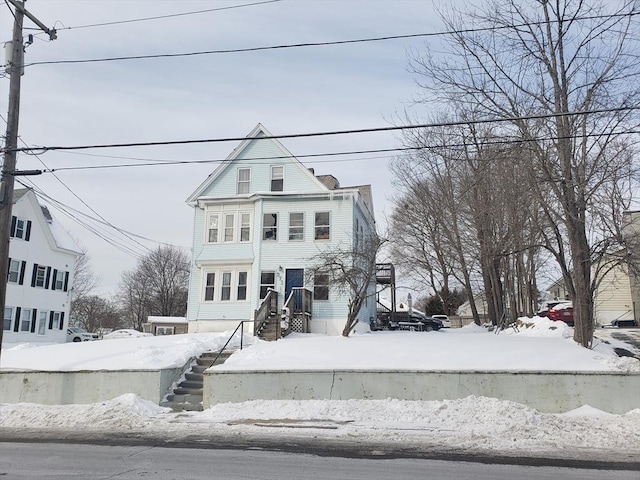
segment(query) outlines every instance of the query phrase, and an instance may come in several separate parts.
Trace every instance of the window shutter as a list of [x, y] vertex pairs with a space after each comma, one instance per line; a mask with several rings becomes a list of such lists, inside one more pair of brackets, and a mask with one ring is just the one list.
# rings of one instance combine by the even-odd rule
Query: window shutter
[[24, 277], [26, 269], [26, 261], [22, 261], [21, 264], [19, 279], [19, 285], [23, 285], [24, 281]]
[[53, 326], [54, 313], [55, 312], [51, 311], [49, 317], [49, 330], [52, 330]]
[[60, 316], [60, 320], [59, 329], [62, 330], [64, 329], [64, 319], [65, 315], [64, 312], [61, 312]]
[[51, 285], [51, 290], [55, 290], [56, 286], [56, 280], [58, 271], [57, 269], [53, 269], [53, 273]]
[[37, 309], [33, 309], [32, 312], [31, 330], [31, 334], [35, 332], [36, 323], [37, 319]]
[[64, 287], [64, 288], [65, 293], [68, 289], [69, 272], [65, 272]]
[[25, 241], [29, 241], [30, 239], [31, 227], [32, 223], [31, 221], [27, 221], [26, 228], [25, 237]]
[[44, 288], [47, 289], [49, 288], [49, 284], [51, 275], [51, 267], [47, 267], [46, 274], [45, 283]]
[[18, 332], [19, 330], [19, 326], [21, 315], [21, 307], [16, 307], [16, 314], [14, 326], [14, 332]]
[[15, 237], [16, 224], [17, 218], [14, 216], [12, 216], [11, 223], [10, 237]]
[[39, 265], [34, 263], [32, 274], [31, 286], [34, 287], [35, 287], [38, 266]]
[[9, 276], [11, 265], [11, 257], [8, 258], [7, 273], [7, 277]]

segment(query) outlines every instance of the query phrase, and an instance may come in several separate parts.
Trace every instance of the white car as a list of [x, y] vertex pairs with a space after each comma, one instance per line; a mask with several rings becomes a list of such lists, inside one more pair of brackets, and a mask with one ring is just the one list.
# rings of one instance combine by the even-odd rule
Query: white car
[[134, 338], [141, 337], [154, 336], [150, 333], [146, 333], [142, 332], [132, 329], [119, 329], [121, 330], [116, 330], [110, 333], [103, 336], [103, 340], [111, 339]]
[[89, 333], [85, 330], [81, 328], [77, 327], [68, 327], [67, 330], [67, 337], [66, 342], [74, 342], [93, 341], [99, 339], [99, 335], [94, 333]]
[[447, 315], [440, 314], [436, 314], [431, 316], [432, 318], [440, 320], [442, 322], [443, 328], [451, 328], [451, 323]]

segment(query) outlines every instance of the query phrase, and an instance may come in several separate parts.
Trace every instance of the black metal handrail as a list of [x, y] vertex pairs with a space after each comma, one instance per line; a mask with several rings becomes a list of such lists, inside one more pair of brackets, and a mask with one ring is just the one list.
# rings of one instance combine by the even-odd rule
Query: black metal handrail
[[215, 363], [229, 344], [239, 329], [240, 329], [240, 350], [242, 350], [243, 346], [244, 327], [244, 323], [252, 323], [255, 321], [252, 320], [248, 321], [241, 321], [235, 329], [227, 341], [217, 354], [212, 363], [212, 365]]

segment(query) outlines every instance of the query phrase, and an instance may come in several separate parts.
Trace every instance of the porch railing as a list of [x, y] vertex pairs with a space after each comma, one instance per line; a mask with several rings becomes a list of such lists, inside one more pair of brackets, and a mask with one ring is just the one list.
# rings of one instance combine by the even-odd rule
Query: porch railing
[[313, 302], [312, 291], [303, 287], [294, 287], [291, 292], [284, 305], [284, 308], [288, 309], [289, 315], [288, 327], [281, 333], [285, 336], [292, 332], [309, 333], [309, 321], [312, 317], [312, 306]]
[[277, 337], [280, 338], [279, 330], [280, 328], [280, 319], [278, 313], [278, 295], [275, 290], [269, 289], [266, 296], [254, 314], [254, 336], [257, 336], [264, 326], [271, 321], [276, 321], [277, 325], [278, 333]]

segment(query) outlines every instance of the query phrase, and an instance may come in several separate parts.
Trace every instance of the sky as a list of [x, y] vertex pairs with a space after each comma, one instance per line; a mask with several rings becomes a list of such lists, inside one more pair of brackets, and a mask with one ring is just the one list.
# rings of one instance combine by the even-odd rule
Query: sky
[[[470, 396], [462, 399], [437, 401], [362, 400], [254, 401], [218, 404], [202, 412], [173, 413], [133, 394], [126, 394], [109, 401], [85, 405], [0, 404], [0, 428], [27, 428], [126, 431], [135, 430], [171, 438], [212, 434], [293, 435], [348, 439], [352, 441], [413, 442], [439, 449], [492, 452], [501, 455], [591, 458], [595, 460], [627, 460], [637, 455], [640, 442], [640, 408], [616, 416], [587, 405], [559, 414], [543, 413], [514, 402], [485, 397]], [[317, 335], [294, 335], [278, 342], [266, 342], [246, 337], [248, 348], [235, 352], [219, 369], [267, 369], [362, 368], [361, 360], [371, 368], [404, 369], [409, 363], [414, 370], [504, 370], [508, 368], [524, 371], [617, 371], [640, 372], [640, 360], [628, 357], [618, 358], [611, 347], [621, 346], [640, 356], [640, 351], [630, 345], [618, 343], [609, 337], [610, 345], [598, 340], [593, 350], [582, 348], [571, 339], [572, 329], [562, 322], [535, 317], [517, 332], [509, 330], [497, 335], [473, 324], [459, 329], [447, 329], [436, 332], [381, 332], [357, 335], [348, 338]], [[45, 346], [16, 345], [3, 351], [1, 367], [72, 371], [98, 369], [129, 369], [182, 366], [187, 358], [213, 345], [222, 346], [226, 340], [224, 334], [189, 334], [160, 337], [147, 337]], [[381, 343], [385, 346], [384, 366], [375, 363], [380, 359]]]
[[[68, 64], [37, 64], [44, 62], [221, 50], [435, 32], [443, 30], [431, 2], [414, 0], [340, 1], [283, 0], [246, 6], [253, 0], [90, 0], [28, 0], [27, 9], [48, 27], [56, 27], [58, 40], [52, 41], [36, 29], [23, 31], [34, 34], [34, 42], [26, 48], [19, 128], [21, 146], [68, 146], [176, 140], [244, 137], [259, 121], [274, 135], [390, 126], [398, 123], [405, 110], [418, 115], [427, 114], [411, 102], [419, 88], [408, 66], [408, 51], [423, 49], [425, 37], [377, 42], [183, 57]], [[18, 155], [18, 169], [55, 169], [54, 173], [17, 178], [47, 195], [53, 213], [89, 253], [92, 270], [102, 279], [100, 293], [113, 293], [123, 271], [134, 269], [137, 259], [163, 242], [190, 249], [193, 213], [185, 201], [218, 163], [147, 166], [148, 162], [223, 160], [239, 142], [225, 142], [191, 145], [38, 152]], [[342, 186], [371, 184], [378, 223], [383, 225], [393, 191], [388, 164], [394, 153], [307, 158], [303, 155], [399, 147], [398, 135], [388, 132], [283, 140], [283, 144], [318, 174], [336, 175]], [[10, 41], [13, 18], [7, 6], [0, 3], [0, 42]], [[0, 75], [0, 128], [6, 119], [9, 79]], [[219, 10], [162, 19], [95, 26], [90, 25], [209, 9]], [[100, 238], [106, 235], [118, 244], [116, 248]], [[125, 164], [133, 167], [95, 168]], [[24, 27], [36, 28], [28, 19]], [[112, 226], [130, 233], [117, 233]], [[432, 45], [438, 37], [427, 38]]]

